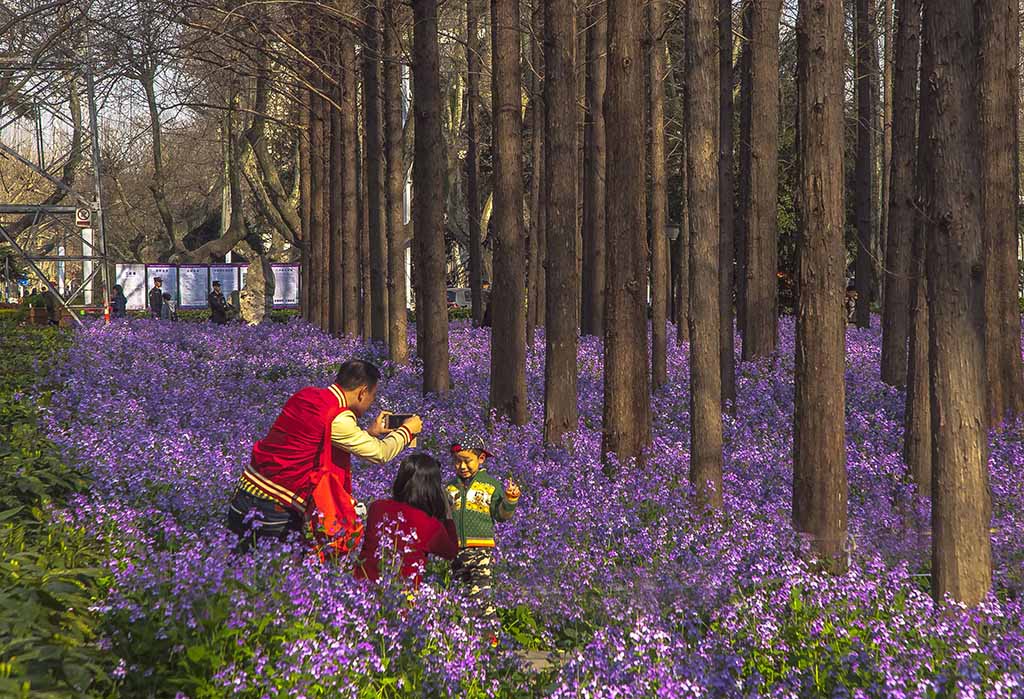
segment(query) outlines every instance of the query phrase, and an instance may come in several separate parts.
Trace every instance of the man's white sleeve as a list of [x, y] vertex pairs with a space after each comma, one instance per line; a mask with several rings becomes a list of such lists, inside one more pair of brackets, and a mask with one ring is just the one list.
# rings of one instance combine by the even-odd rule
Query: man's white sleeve
[[356, 456], [376, 464], [381, 464], [392, 460], [412, 441], [410, 432], [403, 426], [381, 439], [376, 438], [360, 428], [353, 413], [346, 410], [337, 416], [331, 424], [331, 439], [335, 445]]

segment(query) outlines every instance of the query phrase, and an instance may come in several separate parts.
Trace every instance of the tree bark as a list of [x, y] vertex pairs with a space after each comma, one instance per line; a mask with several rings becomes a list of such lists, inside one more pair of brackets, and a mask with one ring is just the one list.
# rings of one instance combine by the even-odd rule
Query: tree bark
[[369, 208], [368, 185], [365, 177], [367, 160], [365, 132], [360, 126], [365, 120], [364, 113], [365, 101], [360, 94], [357, 116], [358, 148], [356, 158], [356, 189], [358, 193], [358, 210], [360, 282], [360, 303], [359, 316], [360, 338], [369, 339], [372, 333], [373, 301], [372, 279], [374, 262], [369, 224]]
[[530, 222], [528, 240], [529, 244], [528, 255], [527, 346], [533, 348], [536, 327], [544, 324], [546, 309], [539, 304], [539, 290], [544, 270], [541, 260], [542, 254], [540, 225], [543, 219], [541, 190], [544, 167], [543, 135], [544, 123], [542, 84], [539, 73], [542, 57], [543, 7], [539, 0], [534, 0], [531, 11], [530, 58], [530, 127], [531, 171], [529, 195]]
[[[329, 298], [323, 302], [329, 307], [329, 332], [335, 336], [342, 334], [344, 326], [345, 253], [344, 205], [345, 171], [345, 135], [341, 110], [331, 105], [329, 122], [331, 126], [330, 142], [327, 146], [330, 154], [329, 167], [329, 222], [330, 254], [326, 262], [329, 280]], [[337, 106], [344, 103], [344, 79], [341, 74], [345, 68], [339, 67], [335, 73], [335, 82], [331, 90], [332, 99]], [[340, 35], [344, 30], [340, 22], [334, 24], [338, 31], [331, 42], [334, 64], [339, 64], [341, 56]]]
[[586, 101], [588, 118], [585, 125], [584, 142], [584, 168], [582, 240], [583, 246], [581, 330], [583, 334], [597, 336], [604, 335], [604, 323], [606, 276], [605, 238], [606, 234], [605, 205], [606, 142], [605, 137], [604, 98], [607, 81], [607, 12], [604, 0], [598, 0], [591, 7], [588, 17], [586, 63]]
[[[329, 244], [329, 214], [325, 197], [328, 183], [324, 181], [324, 158], [330, 155], [328, 146], [329, 126], [325, 118], [329, 118], [322, 97], [314, 91], [310, 95], [310, 131], [309, 135], [310, 165], [310, 214], [312, 274], [313, 278], [311, 312], [312, 322], [323, 330], [329, 330], [329, 323], [325, 322], [329, 316], [330, 298], [330, 258], [324, 255], [325, 244]], [[311, 82], [317, 90], [322, 90], [323, 78], [313, 74]]]
[[744, 206], [746, 212], [744, 241], [746, 270], [744, 324], [742, 349], [744, 359], [768, 356], [776, 349], [778, 317], [777, 306], [777, 232], [779, 100], [778, 96], [780, 0], [751, 0], [750, 8], [749, 77], [746, 82], [750, 92], [743, 106], [749, 113], [746, 118], [750, 153], [748, 168], [742, 175], [749, 180], [743, 191], [749, 199]]
[[798, 298], [795, 380], [793, 515], [794, 529], [810, 539], [812, 554], [831, 572], [840, 573], [846, 570], [847, 486], [845, 439], [844, 312], [845, 268], [843, 182], [843, 5], [815, 0], [800, 0], [798, 26], [798, 100], [800, 187]]
[[915, 216], [914, 201], [914, 179], [917, 101], [916, 94], [920, 46], [921, 0], [897, 0], [897, 40], [894, 73], [894, 98], [892, 136], [892, 162], [889, 190], [890, 195], [884, 283], [885, 288], [883, 305], [881, 375], [883, 381], [894, 386], [905, 386], [907, 379], [909, 326], [910, 322], [910, 288], [911, 246], [913, 241]]
[[565, 433], [578, 427], [577, 396], [577, 362], [578, 318], [575, 304], [567, 301], [578, 297], [576, 216], [577, 208], [577, 151], [576, 122], [578, 111], [575, 92], [576, 17], [573, 0], [547, 0], [544, 11], [545, 53], [545, 170], [551, 173], [546, 198], [548, 294], [545, 321], [545, 407], [544, 438], [545, 444], [561, 444]]
[[752, 32], [752, 4], [748, 2], [742, 6], [742, 36], [740, 61], [740, 93], [739, 165], [740, 175], [738, 185], [738, 209], [735, 231], [736, 283], [737, 296], [736, 303], [736, 323], [741, 339], [745, 337], [747, 300], [747, 254], [746, 250], [752, 197], [750, 193], [752, 156], [751, 146], [752, 112], [750, 104], [752, 89], [752, 78], [750, 37]]
[[1018, 296], [1019, 277], [1017, 251], [1019, 174], [1018, 155], [1019, 55], [1020, 51], [1019, 4], [1014, 0], [991, 0], [977, 4], [981, 10], [981, 74], [980, 95], [982, 146], [982, 205], [985, 271], [984, 297], [988, 419], [994, 428], [1024, 413], [1024, 368], [1021, 356], [1021, 318]]
[[719, 281], [719, 191], [719, 70], [716, 26], [717, 0], [690, 0], [687, 6], [687, 80], [688, 192], [691, 229], [690, 234], [690, 369], [691, 457], [689, 478], [702, 505], [718, 509], [722, 508], [722, 441], [719, 307], [717, 290]]
[[388, 343], [387, 238], [384, 221], [385, 196], [384, 191], [384, 149], [382, 132], [381, 55], [381, 0], [367, 0], [364, 13], [363, 48], [364, 147], [366, 168], [363, 173], [367, 195], [367, 223], [369, 238], [371, 266], [370, 270], [371, 320], [371, 337], [374, 341]]
[[979, 93], [982, 77], [978, 48], [982, 33], [993, 28], [978, 26], [973, 0], [950, 0], [925, 4], [923, 18], [924, 53], [930, 54], [932, 71], [923, 84], [935, 109], [923, 135], [934, 148], [930, 159], [928, 196], [923, 208], [930, 218], [927, 249], [933, 468], [932, 507], [933, 552], [932, 557], [932, 592], [937, 601], [948, 595], [971, 607], [982, 601], [991, 589], [992, 565], [990, 535], [991, 506], [988, 482], [988, 441], [985, 399], [984, 260], [981, 153]]
[[479, 119], [481, 61], [480, 21], [482, 12], [480, 0], [466, 0], [467, 24], [467, 41], [466, 50], [468, 79], [467, 84], [468, 97], [466, 106], [467, 134], [467, 176], [466, 181], [467, 223], [469, 236], [470, 280], [473, 324], [479, 327], [483, 322], [484, 308], [482, 289], [482, 247], [479, 180], [480, 176], [480, 142]]
[[[924, 90], [919, 93], [918, 108], [918, 146], [915, 163], [913, 229], [909, 268], [910, 278], [909, 296], [910, 302], [910, 317], [907, 385], [905, 399], [905, 414], [903, 455], [917, 488], [918, 498], [931, 497], [932, 479], [932, 446], [929, 359], [929, 328], [925, 258], [927, 253], [926, 220], [921, 208], [924, 202], [931, 199], [928, 190], [931, 181], [932, 145], [924, 136], [930, 131], [929, 121], [934, 117], [934, 104], [930, 102], [932, 92]], [[919, 72], [921, 86], [931, 76], [933, 69], [930, 54], [920, 51]], [[923, 3], [918, 3], [919, 14]]]
[[491, 303], [492, 323], [490, 409], [517, 425], [525, 424], [528, 419], [525, 366], [526, 340], [525, 276], [524, 272], [525, 246], [522, 211], [523, 193], [522, 166], [520, 37], [519, 39], [520, 0], [491, 0], [493, 68], [492, 89], [493, 138], [495, 155], [494, 172], [494, 273]]
[[417, 255], [418, 292], [417, 323], [423, 323], [424, 393], [446, 394], [450, 387], [445, 274], [445, 246], [443, 230], [445, 159], [441, 127], [442, 121], [438, 37], [437, 0], [413, 0], [414, 15], [413, 106], [415, 114], [415, 154], [413, 164], [414, 187], [413, 214]]
[[689, 286], [690, 232], [687, 182], [688, 178], [688, 150], [687, 125], [688, 121], [685, 96], [686, 72], [686, 23], [684, 20], [682, 30], [674, 34], [673, 50], [669, 51], [673, 58], [674, 66], [672, 72], [675, 90], [680, 97], [681, 108], [678, 118], [681, 125], [679, 136], [681, 141], [680, 176], [680, 210], [679, 233], [672, 245], [674, 279], [674, 315], [673, 320], [676, 326], [676, 343], [681, 345], [689, 342], [690, 303]]
[[303, 88], [301, 92], [300, 117], [301, 128], [298, 135], [299, 143], [299, 167], [297, 175], [299, 179], [300, 218], [304, 245], [304, 253], [301, 282], [302, 286], [302, 316], [308, 322], [313, 323], [318, 311], [317, 305], [320, 301], [318, 293], [319, 280], [315, 272], [317, 252], [312, 234], [311, 215], [311, 160], [310, 137], [312, 131], [311, 122], [311, 93]]
[[665, 138], [665, 91], [664, 84], [666, 43], [665, 39], [664, 0], [650, 0], [647, 11], [648, 17], [649, 61], [649, 114], [651, 133], [649, 160], [652, 199], [650, 207], [651, 235], [651, 260], [650, 267], [652, 334], [652, 389], [657, 390], [667, 383], [667, 339], [668, 243], [666, 235], [667, 215], [667, 190]]
[[873, 18], [869, 9], [869, 0], [856, 0], [856, 74], [857, 118], [857, 139], [855, 169], [855, 212], [858, 243], [855, 264], [855, 281], [857, 293], [855, 320], [858, 327], [865, 328], [870, 327], [872, 261], [871, 257], [872, 233], [872, 187], [874, 175], [873, 136], [872, 132], [875, 116], [875, 107], [872, 97], [872, 83], [875, 73], [871, 58], [872, 26]]
[[404, 223], [404, 204], [405, 168], [403, 156], [402, 90], [401, 81], [401, 38], [399, 26], [401, 7], [400, 0], [385, 0], [384, 39], [385, 56], [383, 69], [385, 116], [386, 178], [386, 223], [388, 239], [387, 253], [388, 261], [389, 360], [397, 366], [408, 362], [406, 266], [406, 250], [409, 242]]
[[735, 360], [733, 306], [734, 264], [735, 187], [733, 149], [733, 27], [732, 0], [719, 0], [718, 12], [719, 60], [719, 121], [720, 125], [719, 172], [719, 266], [720, 352], [722, 403], [730, 413], [735, 413], [736, 405]]
[[889, 205], [891, 194], [891, 178], [893, 138], [894, 80], [894, 45], [895, 41], [894, 0], [882, 0], [883, 10], [883, 92], [884, 96], [882, 104], [880, 134], [882, 142], [881, 153], [881, 182], [878, 203], [880, 214], [878, 218], [878, 238], [880, 254], [877, 266], [877, 278], [879, 282], [880, 302], [884, 308], [885, 298], [885, 285], [881, 281], [885, 272], [884, 265], [888, 248], [888, 233]]
[[358, 125], [357, 83], [355, 73], [357, 64], [353, 31], [346, 26], [338, 33], [340, 44], [340, 65], [339, 76], [342, 88], [341, 123], [343, 153], [341, 178], [342, 211], [341, 218], [341, 238], [343, 249], [343, 267], [341, 271], [342, 289], [342, 324], [340, 331], [344, 336], [355, 337], [360, 334], [360, 302], [361, 273], [359, 261], [361, 233], [358, 214], [360, 195], [357, 185]]
[[[634, 0], [607, 0], [608, 28], [607, 87], [604, 100], [607, 152], [607, 187], [617, 196], [606, 198], [606, 257], [616, 263], [607, 265], [607, 288], [613, 292], [606, 296], [603, 432], [601, 452], [603, 457], [614, 452], [620, 464], [641, 456], [650, 436], [650, 410], [646, 312], [647, 254], [644, 190], [643, 57], [641, 40], [643, 32], [642, 6]], [[606, 458], [606, 469], [612, 465]]]

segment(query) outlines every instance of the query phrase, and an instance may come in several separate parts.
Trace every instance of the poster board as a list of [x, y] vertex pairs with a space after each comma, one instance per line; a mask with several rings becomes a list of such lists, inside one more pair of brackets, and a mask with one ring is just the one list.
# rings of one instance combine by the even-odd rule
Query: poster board
[[221, 290], [225, 298], [230, 298], [232, 292], [240, 289], [238, 266], [229, 264], [215, 264], [210, 266], [210, 285], [215, 281], [221, 282]]
[[205, 265], [182, 265], [178, 267], [179, 279], [179, 295], [180, 299], [179, 308], [184, 309], [205, 309], [209, 303], [207, 299], [210, 288], [210, 268]]
[[248, 268], [248, 264], [241, 264], [237, 265], [239, 276], [239, 290], [244, 289]]
[[142, 264], [116, 264], [115, 269], [115, 283], [121, 286], [127, 299], [126, 310], [145, 310], [147, 294], [146, 281], [146, 266]]
[[273, 308], [299, 308], [299, 291], [300, 267], [296, 264], [272, 264], [275, 283], [275, 288], [273, 302]]
[[180, 299], [178, 292], [178, 268], [174, 265], [162, 265], [146, 264], [146, 298], [148, 301], [148, 293], [152, 289], [154, 279], [159, 276], [163, 279], [163, 283], [162, 287], [165, 292], [171, 294], [172, 299], [177, 304]]

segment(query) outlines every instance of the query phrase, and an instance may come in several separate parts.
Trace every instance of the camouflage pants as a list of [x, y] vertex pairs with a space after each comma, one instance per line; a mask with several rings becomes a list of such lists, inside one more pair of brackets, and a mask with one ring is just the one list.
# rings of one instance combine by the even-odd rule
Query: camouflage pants
[[487, 548], [466, 548], [460, 550], [452, 565], [453, 580], [468, 590], [470, 598], [483, 607], [484, 615], [490, 617], [496, 614], [495, 608], [490, 604], [492, 571], [491, 566], [491, 550]]

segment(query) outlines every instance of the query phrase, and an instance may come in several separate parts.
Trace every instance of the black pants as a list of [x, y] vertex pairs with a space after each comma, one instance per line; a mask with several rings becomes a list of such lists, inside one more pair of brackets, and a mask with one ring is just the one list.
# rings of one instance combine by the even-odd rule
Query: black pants
[[238, 489], [228, 508], [227, 523], [230, 530], [239, 536], [239, 541], [235, 551], [241, 553], [248, 551], [251, 546], [261, 540], [270, 540], [282, 543], [292, 535], [302, 533], [304, 521], [298, 513], [274, 501], [256, 496]]

